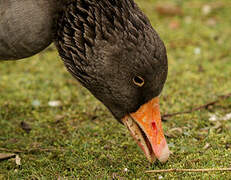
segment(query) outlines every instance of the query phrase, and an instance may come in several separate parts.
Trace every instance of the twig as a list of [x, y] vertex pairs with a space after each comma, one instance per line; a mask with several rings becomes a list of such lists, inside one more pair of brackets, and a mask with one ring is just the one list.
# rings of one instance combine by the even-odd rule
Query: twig
[[24, 153], [26, 151], [18, 150], [13, 150], [4, 148], [0, 148], [0, 151], [10, 152], [15, 153]]
[[149, 170], [145, 172], [148, 173], [160, 173], [167, 172], [165, 173], [174, 172], [207, 172], [222, 171], [231, 171], [231, 168], [219, 168], [215, 169], [170, 169], [154, 170]]
[[23, 150], [13, 149], [0, 148], [0, 151], [10, 152], [17, 153], [22, 153], [37, 152], [35, 151], [42, 152], [50, 152], [59, 151], [63, 152], [64, 150], [65, 149], [60, 149], [56, 148], [58, 149], [52, 148], [54, 149], [47, 149], [49, 148], [45, 149], [46, 148], [42, 149], [44, 148], [35, 148]]
[[223, 96], [219, 96], [217, 100], [213, 101], [197, 107], [193, 108], [190, 110], [179, 112], [174, 113], [166, 114], [163, 115], [162, 118], [163, 119], [174, 116], [182, 114], [186, 114], [191, 113], [195, 111], [199, 111], [198, 110], [209, 108], [207, 107], [212, 106], [219, 102], [221, 99], [226, 99], [230, 97], [231, 97], [231, 92], [230, 94], [224, 95]]

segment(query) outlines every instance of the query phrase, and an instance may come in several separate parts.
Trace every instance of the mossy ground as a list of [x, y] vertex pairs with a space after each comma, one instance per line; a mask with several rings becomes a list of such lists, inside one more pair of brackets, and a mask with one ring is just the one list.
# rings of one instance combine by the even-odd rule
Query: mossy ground
[[[155, 163], [151, 165], [146, 160], [143, 154], [124, 127], [116, 121], [103, 105], [99, 102], [85, 89], [76, 82], [66, 70], [54, 48], [50, 47], [45, 51], [31, 58], [19, 61], [1, 62], [0, 67], [0, 148], [4, 148], [10, 152], [22, 151], [19, 155], [23, 164], [18, 168], [13, 159], [0, 162], [0, 179], [51, 179], [76, 177], [89, 179], [128, 178], [139, 178], [146, 179], [150, 178], [177, 179], [231, 179], [231, 172], [195, 173], [178, 173], [146, 174], [145, 170], [156, 169], [181, 168], [218, 168], [231, 166], [231, 121], [221, 121], [218, 128], [216, 123], [209, 121], [209, 115], [217, 113], [221, 117], [231, 112], [231, 98], [226, 99], [209, 108], [184, 115], [180, 115], [169, 118], [163, 125], [166, 133], [176, 126], [184, 131], [173, 138], [166, 138], [173, 153], [166, 164]], [[231, 6], [230, 0], [211, 1], [207, 0], [192, 0], [188, 1], [178, 0], [171, 1], [151, 0], [137, 0], [137, 2], [149, 17], [153, 25], [160, 35], [167, 46], [169, 62], [169, 72], [168, 79], [161, 97], [161, 114], [187, 110], [214, 100], [219, 96], [231, 92], [231, 57], [230, 53], [231, 47], [231, 18], [230, 14]], [[181, 16], [167, 17], [158, 15], [155, 9], [156, 3], [170, 3], [179, 5], [185, 13]], [[213, 9], [211, 13], [203, 15], [202, 8], [206, 3], [223, 3], [222, 7]], [[30, 125], [32, 129], [30, 133], [26, 133], [19, 125], [23, 120]], [[48, 102], [53, 100], [58, 100], [62, 103], [62, 107], [49, 107]], [[36, 101], [40, 101], [40, 106], [36, 107], [32, 105]], [[172, 22], [178, 25], [172, 28], [168, 25]], [[206, 143], [210, 144], [209, 148], [203, 149]]]

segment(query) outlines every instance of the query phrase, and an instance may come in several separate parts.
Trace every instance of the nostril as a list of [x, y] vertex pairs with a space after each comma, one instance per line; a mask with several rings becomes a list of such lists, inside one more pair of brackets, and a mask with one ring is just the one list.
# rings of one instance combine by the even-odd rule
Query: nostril
[[157, 132], [157, 126], [155, 122], [152, 122], [152, 126], [153, 130]]

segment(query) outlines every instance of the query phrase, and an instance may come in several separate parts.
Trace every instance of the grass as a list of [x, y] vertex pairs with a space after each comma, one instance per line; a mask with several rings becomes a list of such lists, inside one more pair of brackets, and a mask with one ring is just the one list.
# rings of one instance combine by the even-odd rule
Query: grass
[[[22, 163], [20, 167], [16, 165], [14, 160], [0, 161], [0, 179], [43, 179], [72, 178], [107, 179], [113, 177], [117, 179], [138, 178], [146, 179], [150, 178], [177, 179], [231, 179], [231, 172], [195, 173], [179, 173], [146, 174], [145, 170], [176, 168], [219, 168], [231, 166], [231, 121], [223, 121], [219, 124], [209, 121], [210, 114], [216, 114], [221, 117], [231, 112], [231, 98], [219, 101], [215, 106], [185, 115], [180, 115], [169, 118], [163, 125], [165, 132], [169, 133], [172, 128], [180, 128], [183, 132], [167, 138], [170, 148], [173, 153], [166, 164], [159, 163], [149, 164], [142, 153], [125, 128], [114, 120], [112, 116], [101, 103], [96, 100], [89, 92], [78, 84], [65, 69], [54, 48], [50, 47], [45, 51], [28, 59], [19, 61], [1, 62], [0, 67], [0, 147], [12, 152], [19, 150]], [[136, 1], [149, 17], [153, 25], [164, 41], [167, 47], [169, 60], [169, 72], [168, 79], [161, 97], [161, 104], [162, 114], [183, 111], [216, 99], [217, 97], [231, 92], [231, 58], [230, 54], [231, 46], [231, 36], [230, 0], [225, 0], [218, 1], [225, 4], [222, 8], [215, 8], [209, 15], [203, 15], [201, 10], [204, 4], [218, 2], [210, 0], [168, 1], [181, 7], [185, 13], [181, 16], [166, 17], [158, 15], [155, 9], [156, 2], [164, 4], [162, 0], [138, 0]], [[31, 133], [26, 133], [19, 125], [23, 120], [32, 127]], [[48, 107], [48, 101], [58, 100], [62, 103], [61, 107]], [[178, 23], [178, 27], [174, 29], [169, 27], [170, 22]], [[208, 25], [210, 20], [215, 20], [215, 25]], [[203, 149], [207, 142], [211, 146], [207, 149]], [[35, 102], [39, 103], [39, 106], [34, 106]]]

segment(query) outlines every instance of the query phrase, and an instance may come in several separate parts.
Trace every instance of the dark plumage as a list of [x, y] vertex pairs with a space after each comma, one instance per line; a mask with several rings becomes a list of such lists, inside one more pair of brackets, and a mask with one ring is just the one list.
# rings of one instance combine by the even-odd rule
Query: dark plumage
[[[149, 21], [132, 0], [115, 1], [113, 0], [108, 1], [102, 0], [86, 0], [82, 1], [71, 1], [68, 5], [66, 11], [64, 11], [58, 21], [56, 45], [60, 55], [63, 59], [64, 63], [71, 74], [78, 80], [109, 108], [117, 119], [121, 119], [127, 113], [135, 112], [140, 106], [154, 97], [158, 96], [161, 91], [167, 75], [167, 59], [164, 45], [157, 34], [151, 26]], [[141, 89], [132, 83], [132, 78], [137, 75], [142, 76], [146, 83]]]
[[[6, 3], [10, 3], [15, 4], [26, 12], [30, 9], [30, 13], [36, 12], [45, 16], [30, 16], [27, 23], [19, 24], [14, 25], [19, 28], [17, 32], [11, 29], [7, 32], [14, 34], [16, 33], [20, 35], [24, 45], [11, 46], [12, 41], [4, 35], [5, 28], [13, 28], [7, 25], [12, 21], [12, 15], [5, 10], [0, 9], [0, 14], [3, 13], [3, 18], [0, 22], [4, 27], [0, 26], [0, 59], [17, 59], [29, 56], [36, 53], [47, 46], [53, 38], [60, 55], [65, 65], [70, 73], [111, 111], [117, 120], [124, 123], [129, 129], [135, 137], [142, 149], [146, 146], [144, 151], [149, 160], [153, 162], [153, 151], [161, 161], [166, 161], [169, 154], [165, 140], [163, 141], [164, 155], [160, 155], [162, 151], [157, 142], [156, 144], [160, 150], [155, 151], [156, 147], [149, 136], [148, 132], [132, 114], [138, 112], [141, 107], [149, 103], [160, 94], [167, 76], [167, 60], [166, 51], [163, 43], [151, 25], [148, 19], [132, 0], [70, 0], [64, 1], [48, 0], [50, 1], [40, 0], [36, 1], [37, 5], [32, 5], [29, 1], [3, 0], [0, 5], [9, 8], [13, 7]], [[40, 31], [37, 32], [37, 36], [31, 34], [36, 26], [40, 26]], [[32, 28], [29, 32], [30, 40], [26, 40], [26, 27]], [[161, 125], [159, 122], [152, 122], [152, 127], [154, 127], [153, 123], [157, 123], [157, 130], [162, 132]], [[40, 22], [33, 27], [29, 24], [38, 18]], [[27, 14], [18, 13], [19, 22]], [[131, 121], [137, 128], [133, 130], [129, 123]], [[146, 145], [140, 144], [140, 138], [143, 138]], [[138, 132], [143, 135], [137, 136], [133, 131]], [[37, 7], [46, 7], [45, 11], [40, 9]], [[59, 2], [58, 8], [54, 5]], [[146, 119], [141, 119], [141, 121], [146, 121]]]

